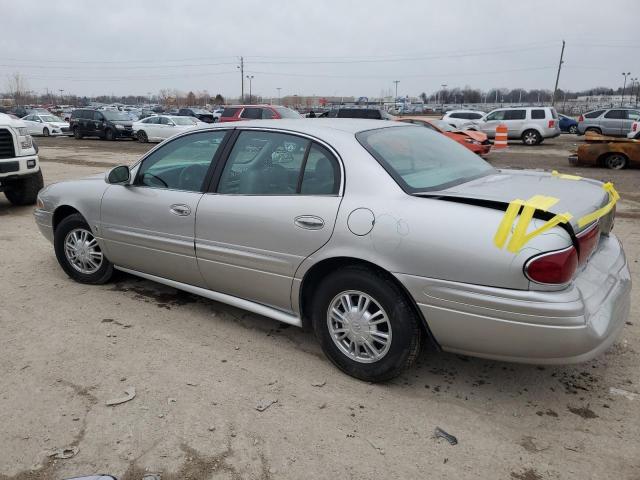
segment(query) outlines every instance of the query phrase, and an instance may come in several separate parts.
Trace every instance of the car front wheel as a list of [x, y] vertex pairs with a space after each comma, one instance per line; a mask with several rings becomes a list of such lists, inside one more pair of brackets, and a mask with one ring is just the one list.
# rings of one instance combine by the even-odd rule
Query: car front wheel
[[390, 279], [383, 274], [358, 266], [350, 266], [332, 273], [325, 277], [316, 290], [313, 301], [312, 318], [315, 332], [326, 355], [339, 368], [346, 373], [361, 380], [375, 382], [387, 380], [398, 375], [415, 361], [420, 349], [422, 334], [419, 319], [402, 290]]
[[568, 130], [569, 133], [572, 134], [576, 134], [578, 133], [578, 129], [577, 125], [571, 125]]
[[54, 234], [54, 246], [57, 259], [64, 271], [73, 279], [80, 283], [93, 284], [102, 284], [108, 282], [113, 274], [113, 266], [103, 253], [97, 240], [94, 236], [89, 226], [80, 214], [73, 214], [63, 219], [57, 227]]

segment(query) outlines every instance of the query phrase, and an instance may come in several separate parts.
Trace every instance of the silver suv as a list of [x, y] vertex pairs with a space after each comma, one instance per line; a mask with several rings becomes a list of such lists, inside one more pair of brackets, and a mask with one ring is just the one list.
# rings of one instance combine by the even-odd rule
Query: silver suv
[[588, 112], [580, 116], [578, 120], [578, 133], [583, 134], [587, 132], [592, 132], [612, 136], [626, 136], [631, 129], [633, 122], [640, 120], [640, 109], [618, 108], [613, 109], [601, 109]]
[[543, 139], [558, 137], [561, 132], [559, 125], [558, 115], [555, 109], [551, 107], [512, 107], [493, 110], [479, 120], [466, 125], [467, 128], [484, 132], [490, 138], [494, 138], [497, 126], [503, 124], [508, 126], [508, 139], [521, 139], [525, 145], [536, 145], [542, 143]]

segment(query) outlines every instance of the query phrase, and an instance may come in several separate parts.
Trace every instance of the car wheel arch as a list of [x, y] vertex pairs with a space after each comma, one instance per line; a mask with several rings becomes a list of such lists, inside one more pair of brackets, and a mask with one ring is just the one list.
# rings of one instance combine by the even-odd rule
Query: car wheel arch
[[78, 214], [82, 215], [80, 211], [73, 207], [69, 205], [61, 205], [54, 210], [52, 224], [54, 233], [57, 227], [63, 220], [69, 216], [74, 214]]
[[354, 257], [348, 257], [343, 256], [337, 257], [326, 258], [316, 263], [306, 271], [303, 278], [298, 292], [299, 300], [299, 309], [303, 327], [306, 330], [314, 330], [311, 321], [312, 293], [317, 285], [330, 273], [347, 266], [359, 266], [382, 275], [397, 285], [407, 298], [411, 307], [421, 320], [420, 324], [423, 332], [429, 340], [433, 347], [439, 350], [441, 348], [432, 334], [427, 321], [418, 307], [414, 299], [409, 293], [405, 286], [392, 273], [370, 261]]

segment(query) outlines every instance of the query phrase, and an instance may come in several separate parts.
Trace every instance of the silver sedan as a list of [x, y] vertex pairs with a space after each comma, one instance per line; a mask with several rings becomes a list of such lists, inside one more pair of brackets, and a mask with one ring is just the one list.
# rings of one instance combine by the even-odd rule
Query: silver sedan
[[314, 331], [329, 359], [346, 373], [368, 381], [381, 381], [397, 375], [414, 361], [423, 343], [461, 354], [510, 361], [536, 363], [570, 363], [588, 360], [613, 344], [629, 313], [630, 276], [621, 244], [611, 232], [617, 197], [614, 186], [582, 178], [545, 172], [497, 170], [462, 146], [431, 130], [398, 122], [338, 119], [242, 122], [189, 131], [160, 144], [132, 166], [118, 166], [104, 176], [52, 184], [40, 192], [34, 218], [43, 235], [53, 242], [60, 265], [73, 280], [91, 284], [107, 283], [116, 269]]

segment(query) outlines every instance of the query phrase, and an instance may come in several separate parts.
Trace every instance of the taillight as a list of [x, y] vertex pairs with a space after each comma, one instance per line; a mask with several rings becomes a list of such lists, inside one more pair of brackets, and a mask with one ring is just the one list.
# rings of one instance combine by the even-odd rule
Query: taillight
[[555, 121], [553, 120], [549, 120], [548, 123], [548, 128], [554, 128], [555, 124]]
[[583, 122], [584, 120], [584, 116], [582, 115], [580, 115], [578, 119], [578, 122]]
[[600, 230], [599, 223], [597, 222], [590, 227], [586, 229], [578, 235], [576, 237], [578, 241], [579, 259], [579, 265], [584, 265], [598, 244], [600, 236]]
[[545, 284], [564, 284], [569, 282], [572, 278], [578, 266], [578, 254], [575, 248], [572, 246], [565, 249], [538, 255], [529, 259], [525, 265], [524, 270], [527, 277], [534, 282]]
[[632, 125], [632, 130], [633, 132], [637, 131], [638, 126], [638, 122], [634, 122]]

